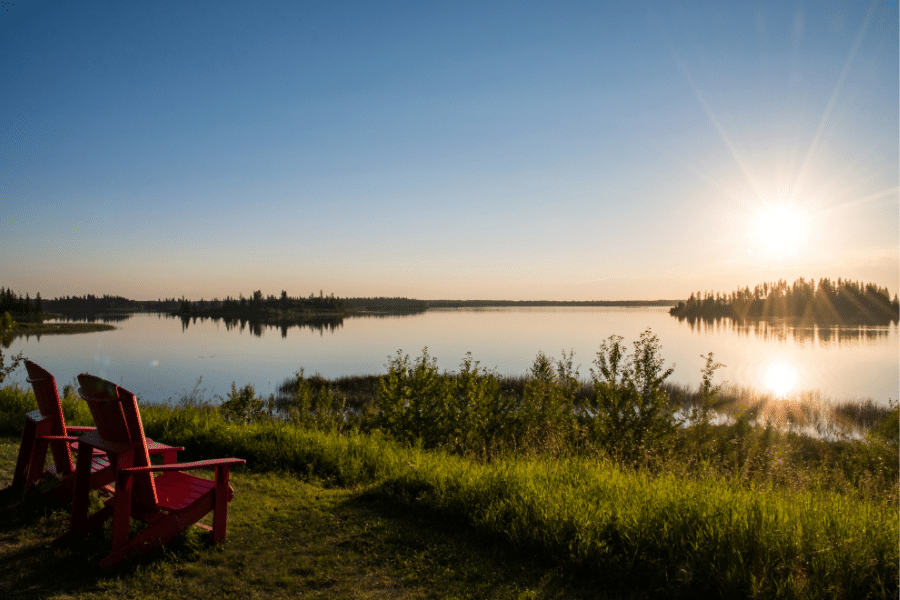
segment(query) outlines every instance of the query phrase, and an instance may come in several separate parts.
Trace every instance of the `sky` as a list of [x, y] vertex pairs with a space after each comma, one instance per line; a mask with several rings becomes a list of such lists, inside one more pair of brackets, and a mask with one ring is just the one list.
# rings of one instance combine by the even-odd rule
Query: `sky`
[[687, 298], [694, 290], [726, 291], [780, 279], [849, 278], [900, 290], [898, 7], [896, 2], [683, 1], [585, 2], [92, 1], [16, 0], [0, 7], [0, 286], [46, 298], [94, 293], [145, 299], [184, 296], [191, 299], [263, 294], [412, 297], [423, 299], [642, 300]]

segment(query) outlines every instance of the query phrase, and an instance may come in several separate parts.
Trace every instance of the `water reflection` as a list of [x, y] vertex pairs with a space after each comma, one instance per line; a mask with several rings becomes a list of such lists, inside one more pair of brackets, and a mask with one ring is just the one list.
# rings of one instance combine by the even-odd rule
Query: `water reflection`
[[782, 399], [796, 391], [799, 375], [797, 369], [789, 363], [781, 359], [777, 359], [772, 361], [764, 368], [761, 379], [764, 388], [768, 390], [774, 394], [776, 398]]
[[734, 320], [728, 317], [708, 318], [678, 317], [679, 322], [687, 322], [692, 332], [704, 334], [718, 334], [730, 332], [746, 336], [754, 335], [765, 341], [785, 342], [789, 340], [803, 344], [808, 343], [825, 347], [832, 346], [870, 344], [885, 340], [889, 335], [892, 326], [837, 326], [797, 325], [793, 320], [785, 319], [746, 322]]
[[182, 332], [186, 332], [191, 325], [208, 320], [212, 322], [223, 322], [227, 331], [247, 332], [256, 337], [262, 337], [267, 328], [280, 330], [281, 337], [286, 339], [288, 332], [291, 328], [306, 329], [317, 332], [322, 336], [326, 331], [332, 334], [343, 328], [344, 320], [349, 318], [366, 319], [406, 319], [420, 314], [424, 311], [408, 311], [391, 313], [379, 312], [362, 312], [345, 317], [334, 315], [312, 315], [301, 320], [262, 319], [249, 317], [180, 315], [164, 314], [166, 318], [180, 319], [182, 324]]
[[61, 314], [56, 318], [48, 321], [49, 323], [58, 322], [77, 322], [100, 323], [111, 324], [121, 322], [131, 318], [134, 313], [115, 313], [92, 311], [76, 311]]
[[264, 332], [269, 329], [280, 330], [282, 338], [287, 338], [288, 330], [295, 327], [299, 329], [306, 328], [324, 335], [325, 331], [332, 333], [343, 326], [343, 317], [337, 316], [311, 316], [301, 321], [269, 321], [240, 317], [194, 316], [186, 316], [164, 315], [168, 319], [180, 319], [182, 326], [182, 332], [186, 332], [192, 324], [203, 323], [208, 320], [217, 323], [221, 321], [225, 326], [226, 331], [236, 331], [242, 333], [246, 331], [256, 337], [262, 337]]
[[[258, 391], [270, 389], [299, 368], [328, 377], [385, 373], [385, 359], [399, 349], [414, 356], [426, 346], [442, 370], [456, 371], [468, 351], [483, 365], [505, 375], [519, 376], [527, 372], [538, 351], [558, 357], [560, 349], [575, 350], [575, 363], [586, 378], [601, 342], [611, 335], [623, 336], [628, 346], [650, 327], [663, 343], [662, 357], [676, 370], [669, 382], [697, 388], [704, 356], [712, 350], [716, 361], [727, 365], [715, 374], [715, 382], [761, 390], [779, 406], [806, 390], [819, 390], [828, 401], [873, 398], [877, 404], [898, 396], [898, 328], [792, 328], [787, 324], [759, 323], [736, 327], [730, 320], [684, 323], [672, 318], [666, 309], [573, 307], [569, 308], [526, 307], [489, 310], [429, 310], [417, 315], [376, 318], [357, 316], [306, 322], [302, 324], [260, 323], [195, 316], [186, 319], [168, 314], [136, 314], [116, 325], [116, 332], [107, 334], [51, 335], [11, 340], [11, 355], [23, 350], [26, 356], [63, 375], [90, 372], [130, 385], [129, 389], [159, 398], [176, 397], [191, 390], [201, 375], [210, 394], [225, 395], [233, 382], [254, 384]], [[798, 372], [793, 391], [775, 402], [774, 389], [785, 390], [790, 377], [773, 368], [772, 385], [764, 383], [764, 373], [778, 358]], [[94, 353], [112, 358], [109, 368], [91, 359]]]

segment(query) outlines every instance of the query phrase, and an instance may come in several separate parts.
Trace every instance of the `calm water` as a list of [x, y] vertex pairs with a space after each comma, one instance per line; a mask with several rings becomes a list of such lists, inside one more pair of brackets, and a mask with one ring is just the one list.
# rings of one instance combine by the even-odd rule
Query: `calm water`
[[[676, 366], [670, 381], [697, 388], [704, 361], [701, 356], [711, 351], [726, 367], [717, 372], [716, 380], [785, 394], [816, 389], [832, 400], [872, 399], [883, 404], [898, 397], [900, 370], [897, 324], [886, 327], [837, 329], [794, 328], [776, 324], [736, 327], [727, 320], [711, 324], [693, 324], [670, 317], [664, 308], [535, 307], [531, 308], [442, 309], [411, 316], [382, 318], [366, 317], [347, 318], [336, 328], [262, 328], [261, 335], [219, 321], [195, 319], [186, 328], [180, 319], [142, 313], [116, 323], [116, 331], [15, 339], [8, 350], [23, 353], [55, 374], [60, 385], [71, 382], [77, 373], [89, 372], [119, 383], [148, 401], [166, 401], [191, 391], [200, 377], [207, 397], [226, 394], [232, 383], [254, 385], [258, 392], [269, 393], [302, 366], [308, 375], [319, 373], [328, 378], [344, 375], [384, 373], [388, 358], [398, 350], [417, 358], [426, 345], [441, 369], [455, 371], [467, 351], [484, 366], [509, 375], [524, 375], [539, 350], [558, 359], [562, 350], [573, 350], [583, 378], [587, 377], [601, 342], [612, 334], [623, 336], [629, 346], [648, 326], [660, 338], [667, 366]], [[24, 369], [18, 370], [12, 380], [24, 384]]]

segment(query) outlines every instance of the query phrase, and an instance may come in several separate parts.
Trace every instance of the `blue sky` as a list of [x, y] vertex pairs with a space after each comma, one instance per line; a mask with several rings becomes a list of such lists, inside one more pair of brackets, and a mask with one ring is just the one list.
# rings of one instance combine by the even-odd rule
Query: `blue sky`
[[723, 290], [783, 278], [846, 277], [876, 282], [897, 293], [900, 268], [898, 192], [898, 18], [896, 2], [645, 2], [623, 3], [428, 2], [62, 2], [48, 0], [5, 3], [0, 11], [0, 285], [45, 297], [102, 292], [141, 299], [184, 295], [196, 299], [252, 292], [431, 298], [558, 299], [681, 299], [697, 289]]

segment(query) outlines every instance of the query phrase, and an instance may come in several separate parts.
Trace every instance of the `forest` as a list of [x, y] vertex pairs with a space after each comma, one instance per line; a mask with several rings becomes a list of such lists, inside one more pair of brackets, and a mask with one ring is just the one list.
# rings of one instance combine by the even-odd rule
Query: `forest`
[[38, 292], [33, 300], [27, 292], [24, 297], [7, 288], [0, 288], [0, 316], [4, 313], [8, 313], [20, 320], [30, 320], [43, 312], [43, 300]]
[[862, 283], [840, 278], [835, 282], [827, 278], [817, 280], [800, 278], [789, 285], [785, 280], [756, 285], [752, 290], [748, 287], [724, 294], [708, 292], [704, 294], [700, 292], [692, 293], [686, 302], [680, 302], [670, 310], [670, 314], [680, 319], [718, 319], [726, 317], [739, 321], [775, 319], [796, 319], [800, 325], [884, 325], [897, 321], [900, 314], [900, 304], [896, 295], [891, 299], [888, 289], [872, 283]]

